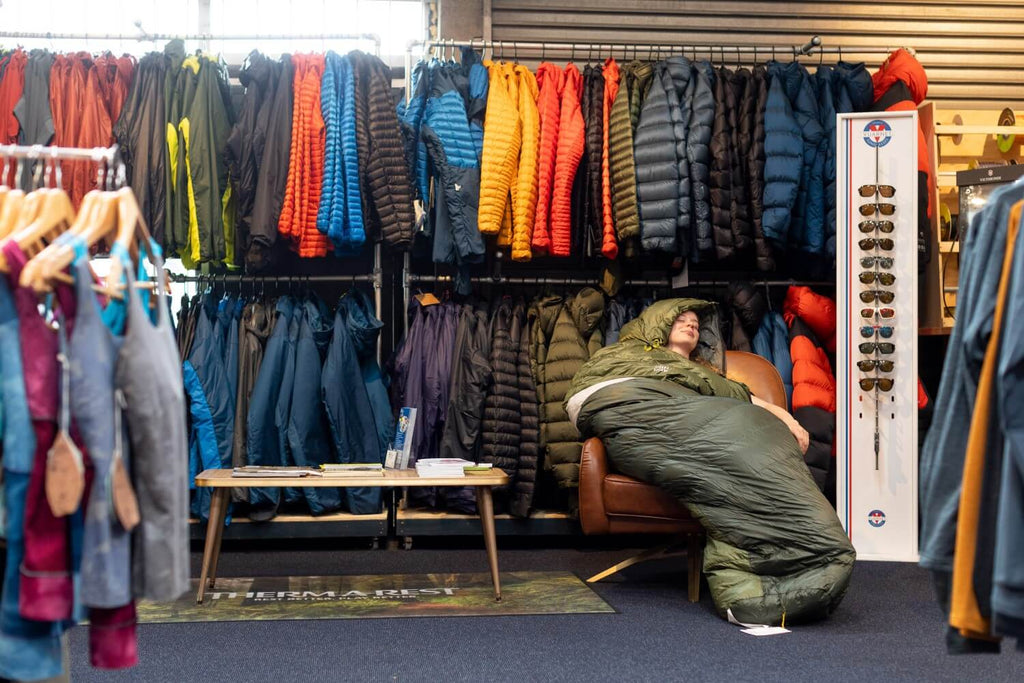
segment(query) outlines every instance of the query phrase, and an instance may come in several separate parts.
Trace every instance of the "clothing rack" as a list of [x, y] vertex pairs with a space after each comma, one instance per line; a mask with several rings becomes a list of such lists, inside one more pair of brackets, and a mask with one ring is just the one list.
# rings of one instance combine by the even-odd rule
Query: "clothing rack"
[[0, 145], [0, 158], [30, 159], [34, 160], [47, 159], [74, 160], [91, 160], [91, 161], [112, 163], [117, 159], [118, 147], [115, 143], [112, 147], [81, 148], [37, 145], [26, 146], [20, 145]]
[[140, 32], [134, 35], [118, 34], [89, 34], [37, 32], [12, 32], [0, 31], [0, 39], [9, 39], [20, 40], [24, 39], [55, 40], [143, 42], [147, 41], [154, 42], [175, 40], [207, 42], [217, 40], [233, 41], [237, 40], [258, 41], [294, 40], [351, 41], [358, 41], [362, 40], [374, 43], [379, 54], [381, 40], [380, 35], [369, 33], [281, 34], [239, 34], [229, 35], [207, 34], [175, 34], [149, 33], [143, 30], [138, 24]]

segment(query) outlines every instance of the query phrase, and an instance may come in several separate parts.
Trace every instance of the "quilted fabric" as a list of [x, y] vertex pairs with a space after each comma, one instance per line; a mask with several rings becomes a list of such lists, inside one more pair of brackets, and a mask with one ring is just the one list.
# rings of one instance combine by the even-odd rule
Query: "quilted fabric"
[[518, 112], [518, 104], [510, 93], [508, 74], [502, 64], [485, 61], [489, 76], [489, 86], [484, 131], [478, 218], [478, 228], [483, 235], [498, 235], [505, 217], [510, 194], [518, 167], [518, 157], [522, 140], [521, 124]]
[[513, 219], [512, 260], [527, 261], [532, 257], [531, 244], [537, 205], [538, 191], [538, 176], [540, 124], [540, 116], [537, 101], [539, 93], [536, 79], [529, 69], [521, 65], [516, 65], [515, 73], [518, 83], [518, 108], [522, 131], [522, 139], [516, 183], [516, 192], [513, 198]]
[[618, 247], [612, 207], [612, 191], [610, 179], [609, 138], [609, 125], [611, 110], [620, 86], [620, 72], [617, 62], [612, 58], [608, 58], [605, 62], [602, 72], [604, 79], [603, 110], [603, 143], [602, 166], [602, 255], [609, 260], [614, 260], [618, 254]]
[[551, 231], [550, 212], [554, 183], [559, 132], [561, 97], [565, 82], [565, 75], [562, 69], [556, 65], [548, 62], [542, 62], [537, 70], [539, 123], [539, 147], [538, 154], [537, 187], [538, 194], [531, 241], [532, 251], [540, 256], [550, 252], [552, 238]]
[[565, 83], [562, 91], [553, 194], [551, 204], [551, 255], [565, 257], [570, 256], [572, 225], [572, 189], [578, 167], [584, 151], [585, 135], [583, 116], [580, 106], [580, 97], [583, 80], [577, 67], [571, 63], [565, 69]]

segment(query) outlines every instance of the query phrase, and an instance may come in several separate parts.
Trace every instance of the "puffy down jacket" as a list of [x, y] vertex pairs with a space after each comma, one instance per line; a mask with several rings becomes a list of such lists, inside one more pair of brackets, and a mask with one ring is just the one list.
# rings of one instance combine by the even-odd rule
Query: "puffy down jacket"
[[518, 80], [518, 108], [521, 125], [522, 137], [515, 191], [512, 197], [513, 220], [512, 259], [518, 261], [529, 261], [532, 256], [531, 245], [537, 206], [540, 121], [537, 99], [539, 94], [537, 82], [531, 71], [524, 66], [516, 65], [515, 74]]
[[580, 161], [583, 155], [585, 143], [585, 133], [583, 116], [580, 106], [580, 98], [582, 87], [582, 77], [577, 67], [571, 63], [565, 69], [565, 79], [561, 100], [553, 193], [551, 203], [551, 255], [565, 257], [570, 255], [572, 236], [572, 195], [573, 185]]
[[712, 256], [714, 248], [712, 230], [709, 188], [711, 159], [710, 144], [715, 115], [714, 85], [715, 79], [714, 70], [708, 62], [702, 61], [694, 64], [694, 86], [687, 137], [686, 149], [692, 185], [692, 189], [695, 250], [692, 254], [694, 262]]
[[555, 176], [556, 154], [559, 138], [559, 125], [561, 96], [565, 81], [565, 75], [561, 68], [549, 62], [542, 62], [538, 68], [536, 78], [538, 86], [539, 140], [537, 177], [537, 201], [531, 240], [532, 251], [539, 255], [545, 255], [551, 251], [551, 217], [550, 213]]
[[479, 231], [485, 235], [498, 235], [505, 219], [511, 191], [515, 182], [522, 139], [522, 128], [518, 108], [518, 99], [510, 91], [509, 73], [504, 64], [485, 61], [489, 74], [488, 100], [485, 119], [478, 218]]
[[604, 79], [602, 131], [603, 135], [602, 152], [602, 231], [601, 252], [604, 257], [613, 261], [618, 256], [618, 249], [612, 204], [612, 191], [610, 177], [609, 138], [609, 130], [611, 109], [620, 87], [620, 73], [618, 65], [613, 58], [608, 58], [605, 63], [602, 72]]
[[764, 236], [780, 249], [785, 249], [790, 241], [790, 228], [793, 209], [797, 199], [803, 165], [803, 136], [794, 114], [786, 88], [786, 66], [773, 61], [768, 67], [769, 83], [764, 122], [764, 179], [762, 227]]
[[647, 251], [659, 251], [689, 256], [693, 230], [689, 163], [687, 155], [687, 138], [693, 89], [691, 64], [685, 57], [676, 56], [655, 65], [652, 83], [641, 108], [634, 138], [634, 155], [636, 167], [636, 186], [643, 248]]
[[519, 390], [520, 434], [518, 458], [514, 480], [514, 488], [510, 508], [512, 514], [519, 517], [527, 517], [533, 502], [533, 496], [537, 475], [539, 455], [539, 439], [538, 396], [530, 365], [530, 331], [525, 302], [521, 299], [516, 302], [513, 312], [511, 336], [520, 342], [516, 351], [516, 372]]
[[787, 408], [791, 409], [793, 389], [793, 368], [792, 359], [790, 354], [789, 331], [782, 315], [774, 311], [770, 311], [763, 318], [759, 329], [753, 339], [752, 344], [753, 352], [769, 360], [778, 371], [783, 381], [787, 398]]
[[[636, 170], [633, 154], [633, 135], [635, 123], [631, 113], [634, 97], [640, 98], [640, 90], [636, 83], [646, 76], [648, 83], [652, 69], [650, 65], [632, 61], [623, 68], [619, 89], [612, 105], [608, 127], [609, 147], [608, 151], [609, 175], [612, 209], [617, 239], [625, 258], [635, 258], [637, 254], [640, 229], [636, 190]], [[634, 109], [639, 112], [639, 101]]]
[[763, 66], [757, 66], [753, 70], [742, 101], [740, 118], [741, 138], [749, 138], [749, 148], [746, 148], [747, 179], [749, 190], [750, 208], [754, 237], [756, 264], [757, 269], [761, 271], [772, 271], [775, 267], [774, 257], [770, 242], [764, 237], [763, 220], [766, 164], [765, 151], [765, 129], [768, 94], [767, 72]]
[[587, 66], [584, 73], [584, 90], [581, 105], [585, 123], [585, 150], [584, 207], [583, 214], [585, 229], [574, 233], [574, 239], [582, 239], [581, 245], [586, 251], [586, 256], [591, 256], [599, 250], [602, 237], [603, 215], [603, 182], [602, 178], [604, 129], [603, 118], [604, 80], [601, 68], [596, 66]]

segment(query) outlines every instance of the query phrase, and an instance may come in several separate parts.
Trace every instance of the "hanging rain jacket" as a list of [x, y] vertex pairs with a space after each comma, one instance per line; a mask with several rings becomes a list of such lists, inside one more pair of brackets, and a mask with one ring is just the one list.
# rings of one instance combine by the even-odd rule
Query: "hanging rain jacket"
[[583, 114], [580, 107], [583, 79], [577, 67], [570, 62], [564, 72], [565, 80], [563, 85], [559, 117], [555, 170], [550, 211], [551, 239], [550, 255], [564, 257], [570, 256], [572, 240], [572, 201], [573, 185], [585, 147], [585, 131]]
[[[294, 300], [287, 295], [278, 299], [275, 305], [272, 332], [266, 343], [263, 358], [250, 400], [246, 423], [247, 465], [284, 465], [279, 427], [275, 417], [277, 399], [284, 391], [283, 383], [288, 347], [288, 334], [296, 308]], [[249, 517], [267, 519], [276, 514], [280, 489], [251, 487], [249, 491], [249, 502], [253, 509]]]
[[394, 435], [394, 423], [382, 374], [377, 358], [377, 345], [384, 323], [377, 317], [369, 297], [362, 289], [352, 289], [339, 303], [339, 308], [344, 309], [346, 323], [359, 364], [361, 373], [371, 409], [378, 439], [377, 460], [367, 460], [370, 462], [383, 461], [389, 444]]
[[791, 410], [793, 389], [793, 362], [790, 354], [789, 333], [786, 323], [782, 315], [774, 311], [769, 311], [763, 318], [757, 332], [752, 341], [752, 348], [753, 352], [769, 360], [778, 371], [783, 381], [787, 398], [787, 408]]
[[167, 143], [164, 125], [167, 117], [164, 85], [171, 60], [165, 54], [154, 52], [144, 56], [139, 62], [130, 92], [113, 129], [113, 134], [126, 167], [127, 181], [133, 190], [143, 218], [157, 243], [166, 246], [165, 234]]
[[[247, 424], [251, 399], [261, 368], [266, 341], [273, 327], [274, 321], [264, 302], [256, 301], [245, 306], [240, 322], [238, 371], [235, 419], [233, 435], [232, 460], [233, 467], [243, 466], [247, 464]], [[248, 502], [249, 496], [247, 489], [239, 488], [232, 491], [234, 502]]]
[[25, 73], [29, 58], [27, 53], [19, 48], [10, 54], [5, 60], [3, 76], [0, 80], [0, 143], [10, 145], [18, 143], [21, 126], [15, 114], [15, 107], [23, 95], [25, 80]]
[[762, 228], [764, 234], [777, 248], [784, 249], [789, 244], [792, 215], [797, 199], [803, 165], [803, 136], [795, 116], [786, 87], [787, 75], [791, 70], [781, 63], [773, 62], [768, 65], [767, 75], [769, 83], [764, 122], [764, 177]]
[[[282, 387], [283, 391], [291, 391], [287, 431], [289, 450], [295, 465], [313, 468], [333, 460], [330, 445], [329, 430], [321, 398], [323, 360], [332, 337], [332, 319], [324, 302], [312, 294], [303, 302], [295, 353], [294, 380], [291, 387]], [[341, 498], [339, 489], [308, 487], [302, 490], [312, 515], [321, 515], [340, 510]], [[335, 389], [339, 389], [350, 385], [338, 383]]]
[[[340, 301], [335, 316], [333, 333], [321, 382], [317, 387], [327, 416], [336, 461], [342, 463], [382, 463], [381, 436], [383, 421], [378, 423], [381, 398], [386, 406], [386, 397], [379, 395], [384, 386], [375, 387], [372, 402], [358, 353], [366, 353], [369, 346], [369, 359], [374, 365], [375, 339], [378, 328], [367, 327], [357, 319], [367, 314], [368, 308], [365, 302], [347, 301], [354, 296], [351, 292]], [[381, 488], [344, 488], [343, 493], [348, 511], [354, 514], [371, 514], [379, 512], [382, 498]], [[385, 416], [390, 422], [390, 409]]]
[[636, 184], [642, 243], [645, 251], [661, 251], [688, 257], [691, 252], [693, 225], [690, 171], [687, 153], [687, 137], [695, 85], [691, 63], [685, 57], [676, 56], [655, 65], [652, 83], [642, 106], [634, 138], [634, 153], [636, 168]]
[[620, 88], [620, 73], [618, 65], [613, 58], [609, 57], [605, 62], [602, 72], [604, 79], [602, 133], [602, 231], [601, 254], [610, 260], [614, 260], [618, 254], [618, 249], [616, 229], [612, 204], [611, 170], [611, 164], [609, 152], [610, 144], [610, 119], [612, 107]]
[[538, 190], [538, 173], [540, 134], [540, 115], [537, 102], [539, 94], [536, 77], [524, 66], [515, 65], [515, 74], [518, 80], [518, 107], [522, 138], [516, 182], [516, 189], [512, 198], [513, 220], [512, 259], [518, 261], [529, 261], [532, 257], [531, 245], [537, 206]]
[[462, 305], [453, 350], [453, 361], [450, 377], [451, 382], [450, 395], [440, 453], [444, 458], [461, 458], [474, 461], [479, 460], [484, 411], [487, 393], [492, 381], [492, 369], [489, 358], [490, 350], [486, 311], [471, 304]]
[[[204, 469], [231, 467], [231, 461], [235, 395], [231, 391], [225, 368], [223, 326], [217, 325], [220, 330], [216, 330], [213, 320], [218, 304], [207, 295], [198, 310], [195, 336], [185, 372], [185, 386], [190, 397], [195, 433], [195, 447], [190, 449], [190, 474], [192, 478]], [[193, 514], [204, 519], [208, 519], [211, 494], [210, 488], [195, 488], [192, 509]], [[211, 463], [211, 454], [207, 440], [205, 424], [211, 425], [216, 447], [215, 460]]]
[[518, 99], [518, 89], [510, 85], [509, 72], [505, 64], [485, 61], [489, 74], [488, 98], [484, 131], [483, 153], [479, 199], [478, 223], [480, 232], [485, 235], [498, 235], [501, 231], [511, 190], [516, 182], [519, 154], [522, 142], [522, 125], [519, 114]]
[[550, 212], [555, 175], [556, 155], [559, 133], [560, 107], [561, 96], [565, 81], [565, 75], [561, 68], [551, 62], [542, 62], [538, 68], [536, 78], [538, 87], [539, 131], [538, 169], [537, 174], [537, 202], [531, 241], [532, 252], [538, 255], [547, 255], [551, 249], [551, 216]]
[[392, 79], [389, 67], [377, 57], [353, 50], [347, 57], [352, 66], [356, 113], [355, 118], [359, 165], [362, 180], [365, 184], [361, 191], [364, 205], [363, 214], [368, 236], [372, 239], [381, 238], [393, 247], [404, 249], [412, 243], [416, 220], [412, 204], [413, 196], [412, 182], [404, 158], [402, 139], [391, 90]]
[[[278, 219], [282, 209], [290, 167], [290, 156], [293, 109], [293, 68], [290, 55], [285, 54], [273, 66], [272, 93], [268, 93], [268, 102], [260, 111], [257, 122], [257, 138], [254, 149], [259, 159], [259, 170], [249, 232], [250, 241], [245, 256], [246, 270], [257, 272], [266, 268], [270, 260], [270, 249], [276, 242], [278, 231]], [[259, 140], [262, 140], [262, 154], [259, 153]]]
[[278, 223], [279, 232], [290, 239], [293, 248], [302, 258], [326, 257], [328, 240], [317, 228], [316, 221], [323, 181], [325, 128], [320, 95], [324, 64], [324, 55], [292, 55], [294, 71], [294, 95], [289, 174], [282, 208]]
[[[54, 59], [54, 55], [48, 51], [39, 49], [30, 51], [24, 74], [24, 84], [22, 97], [14, 108], [14, 113], [20, 125], [19, 145], [45, 145], [49, 144], [55, 132], [50, 103], [49, 88], [50, 75]], [[22, 189], [27, 192], [33, 189], [32, 173], [34, 165], [26, 162], [21, 178], [17, 181]], [[122, 149], [122, 160], [126, 156]]]

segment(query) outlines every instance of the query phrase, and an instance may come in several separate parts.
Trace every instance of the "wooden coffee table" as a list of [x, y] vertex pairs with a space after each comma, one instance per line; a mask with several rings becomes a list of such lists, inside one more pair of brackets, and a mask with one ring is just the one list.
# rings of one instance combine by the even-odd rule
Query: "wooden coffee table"
[[497, 555], [492, 492], [492, 487], [509, 484], [508, 476], [496, 467], [494, 472], [458, 477], [420, 477], [415, 470], [385, 470], [382, 475], [371, 477], [269, 477], [265, 478], [245, 477], [232, 477], [232, 469], [212, 469], [201, 472], [195, 479], [196, 487], [208, 487], [213, 489], [197, 601], [202, 604], [206, 588], [214, 589], [221, 544], [231, 489], [255, 487], [298, 488], [323, 487], [327, 488], [370, 487], [474, 487], [496, 602], [501, 600], [501, 594]]

